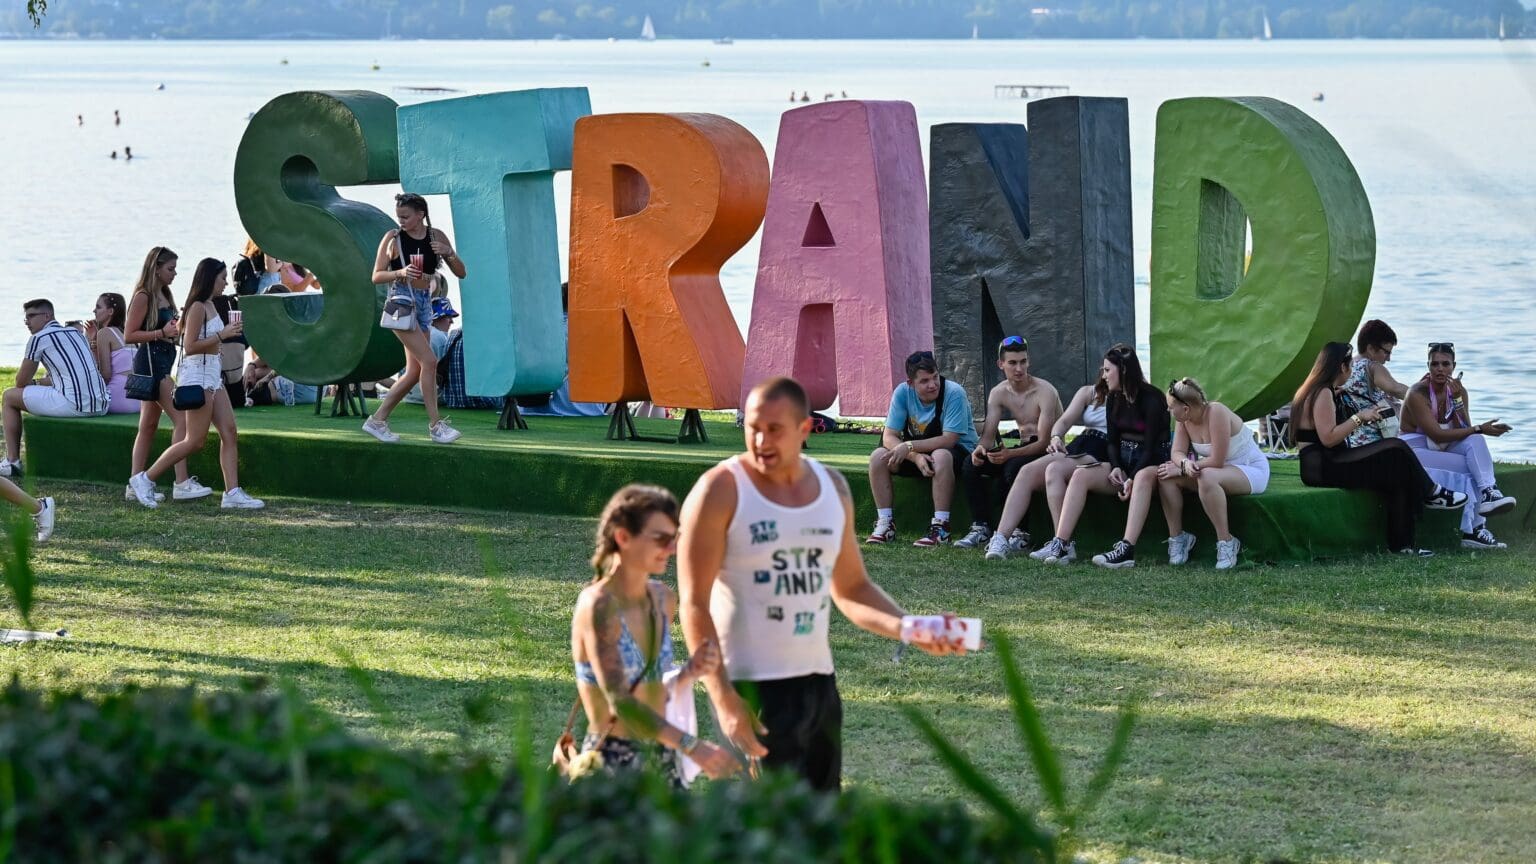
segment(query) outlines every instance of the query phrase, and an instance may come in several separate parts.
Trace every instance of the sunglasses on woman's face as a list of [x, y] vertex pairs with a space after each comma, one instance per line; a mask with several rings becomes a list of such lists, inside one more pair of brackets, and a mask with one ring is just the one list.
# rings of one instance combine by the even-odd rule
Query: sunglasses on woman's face
[[659, 531], [649, 531], [643, 534], [664, 548], [669, 548], [675, 545], [680, 539], [680, 531], [667, 532]]

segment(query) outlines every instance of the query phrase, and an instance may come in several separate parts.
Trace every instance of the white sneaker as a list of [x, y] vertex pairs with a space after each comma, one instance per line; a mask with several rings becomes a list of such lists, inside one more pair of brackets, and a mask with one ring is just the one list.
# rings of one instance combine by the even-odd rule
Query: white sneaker
[[1170, 565], [1178, 566], [1187, 563], [1191, 551], [1196, 542], [1196, 536], [1186, 531], [1182, 531], [1179, 535], [1169, 538], [1166, 542], [1168, 546], [1168, 560]]
[[429, 426], [429, 434], [433, 443], [449, 444], [461, 437], [462, 433], [451, 426], [446, 418], [440, 418], [437, 422]]
[[[124, 501], [136, 503], [137, 499], [135, 494], [131, 485], [125, 486]], [[156, 502], [165, 500], [165, 494], [155, 491], [155, 498]]]
[[985, 553], [985, 560], [1005, 560], [1009, 555], [1013, 551], [1007, 537], [999, 533], [994, 533], [988, 541]]
[[1222, 570], [1230, 569], [1236, 565], [1241, 545], [1239, 538], [1234, 537], [1227, 541], [1217, 540], [1217, 555], [1216, 570]]
[[189, 476], [186, 481], [174, 483], [172, 496], [174, 501], [181, 501], [201, 499], [212, 494], [213, 490], [199, 482], [197, 476]]
[[1077, 555], [1075, 547], [1075, 541], [1064, 543], [1053, 537], [1053, 542], [1057, 544], [1057, 551], [1053, 554], [1047, 556], [1043, 559], [1046, 564], [1067, 564], [1075, 562]]
[[263, 501], [248, 495], [240, 486], [223, 493], [220, 507], [226, 509], [261, 509], [265, 506]]
[[5, 477], [13, 479], [20, 479], [23, 475], [22, 463], [19, 460], [14, 462], [7, 459], [0, 458], [0, 477]]
[[153, 483], [143, 471], [130, 478], [129, 485], [134, 494], [136, 501], [145, 507], [153, 509], [158, 506], [158, 501]]
[[1030, 535], [1024, 530], [1016, 527], [1008, 536], [1007, 541], [1011, 552], [1016, 553], [1022, 553], [1027, 551], [1030, 543]]
[[989, 539], [993, 534], [985, 523], [973, 523], [966, 536], [952, 544], [957, 548], [967, 549], [972, 548], [979, 548], [988, 545]]
[[37, 531], [36, 539], [39, 544], [49, 541], [54, 529], [56, 516], [56, 506], [53, 497], [45, 497], [40, 499], [41, 509], [33, 516]]
[[363, 425], [363, 430], [380, 441], [386, 443], [395, 443], [400, 440], [400, 436], [391, 431], [386, 421], [377, 420], [374, 416], [370, 415]]

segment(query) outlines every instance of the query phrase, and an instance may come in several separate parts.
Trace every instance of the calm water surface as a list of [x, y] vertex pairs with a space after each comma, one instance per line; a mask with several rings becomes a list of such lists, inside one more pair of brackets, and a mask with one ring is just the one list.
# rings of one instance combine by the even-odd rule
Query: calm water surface
[[[1392, 322], [1404, 345], [1391, 367], [1401, 380], [1421, 374], [1421, 346], [1432, 339], [1456, 341], [1478, 420], [1499, 415], [1517, 429], [1494, 445], [1503, 458], [1536, 459], [1536, 404], [1530, 352], [1536, 333], [1536, 61], [1522, 42], [1046, 42], [984, 41], [905, 42], [602, 42], [0, 42], [0, 163], [5, 169], [0, 257], [9, 271], [0, 290], [0, 362], [13, 363], [25, 340], [20, 303], [29, 296], [51, 296], [65, 318], [86, 317], [98, 292], [129, 290], [146, 249], [161, 243], [178, 250], [185, 264], [210, 254], [232, 260], [245, 237], [232, 204], [233, 157], [248, 115], [277, 94], [300, 89], [373, 89], [406, 103], [423, 98], [396, 88], [436, 85], [477, 92], [562, 85], [588, 86], [594, 111], [699, 111], [725, 114], [750, 129], [771, 153], [790, 90], [913, 102], [922, 128], [946, 121], [1024, 121], [1025, 102], [993, 98], [994, 83], [1066, 83], [1076, 95], [1124, 96], [1130, 105], [1139, 337], [1147, 341], [1147, 268], [1155, 110], [1166, 99], [1200, 95], [1261, 95], [1289, 101], [1318, 118], [1350, 155], [1371, 198], [1379, 239], [1376, 281], [1367, 314]], [[748, 322], [757, 251], [755, 239], [728, 264], [721, 279], [743, 330]], [[348, 194], [386, 208], [396, 187], [369, 187]], [[436, 222], [452, 230], [445, 202], [435, 202]], [[131, 164], [107, 158], [126, 145], [137, 154]], [[557, 199], [568, 200], [568, 176], [561, 176]]]

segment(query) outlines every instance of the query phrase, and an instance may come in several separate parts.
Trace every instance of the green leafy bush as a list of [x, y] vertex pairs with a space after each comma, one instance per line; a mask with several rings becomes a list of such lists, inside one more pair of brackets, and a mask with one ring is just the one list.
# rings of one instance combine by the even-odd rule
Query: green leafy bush
[[398, 751], [348, 732], [333, 719], [285, 691], [252, 684], [242, 691], [201, 693], [186, 689], [131, 689], [96, 700], [74, 695], [45, 696], [12, 683], [0, 696], [0, 860], [141, 861], [947, 861], [1036, 861], [1040, 842], [1001, 820], [969, 814], [957, 803], [900, 804], [855, 790], [841, 796], [822, 796], [787, 778], [713, 784], [697, 793], [676, 792], [648, 773], [567, 783], [529, 755], [508, 765], [485, 755]]

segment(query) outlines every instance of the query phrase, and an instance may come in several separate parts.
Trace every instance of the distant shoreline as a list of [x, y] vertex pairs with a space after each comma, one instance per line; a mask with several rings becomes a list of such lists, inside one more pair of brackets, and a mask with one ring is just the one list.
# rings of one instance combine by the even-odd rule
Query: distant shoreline
[[[1074, 42], [1243, 43], [1263, 41], [1278, 43], [1338, 43], [1355, 42], [1392, 43], [1430, 42], [1445, 43], [1521, 42], [1536, 41], [1522, 36], [1501, 40], [1494, 37], [1342, 37], [1293, 38], [1262, 40], [1252, 37], [1175, 37], [1013, 36], [971, 38], [967, 36], [868, 36], [846, 37], [760, 36], [731, 37], [733, 42], [875, 42], [932, 41], [955, 42], [985, 41], [996, 42]], [[631, 37], [543, 37], [447, 36], [417, 39], [365, 37], [318, 34], [281, 34], [246, 36], [235, 38], [215, 36], [138, 36], [122, 37], [82, 36], [75, 34], [28, 34], [13, 32], [0, 32], [0, 40], [74, 43], [149, 42], [310, 42], [405, 43], [428, 42], [497, 42], [520, 43], [556, 42], [597, 43], [642, 43], [646, 41]], [[717, 44], [712, 37], [659, 37], [653, 42]]]

